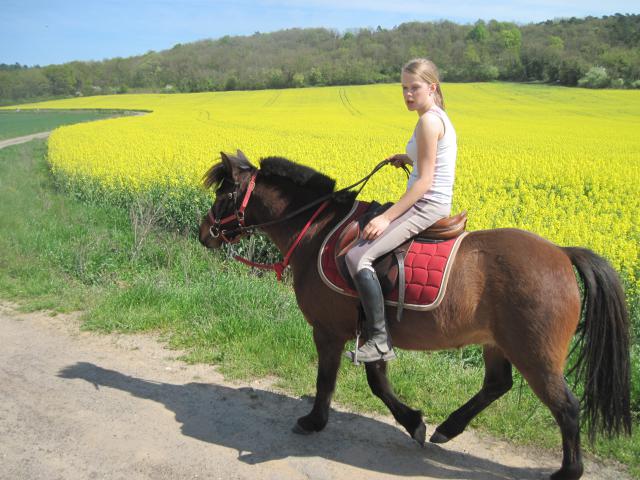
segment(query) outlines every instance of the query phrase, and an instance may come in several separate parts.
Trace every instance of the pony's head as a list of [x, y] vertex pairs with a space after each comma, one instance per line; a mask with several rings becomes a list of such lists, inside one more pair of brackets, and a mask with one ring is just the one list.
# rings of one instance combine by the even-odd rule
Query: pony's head
[[[289, 209], [296, 209], [334, 192], [335, 180], [307, 166], [302, 165], [282, 157], [268, 157], [260, 159], [260, 169], [255, 168], [239, 149], [235, 156], [221, 152], [221, 162], [212, 166], [203, 177], [203, 182], [206, 188], [215, 188], [216, 198], [210, 209], [203, 218], [200, 227], [200, 241], [209, 248], [219, 248], [222, 243], [235, 241], [247, 233], [238, 228], [244, 226], [244, 208], [251, 202], [250, 215], [254, 224], [279, 218]], [[355, 198], [355, 192], [344, 192], [334, 198], [335, 202], [352, 204]], [[254, 196], [260, 197], [261, 202], [254, 200], [248, 202], [259, 179], [259, 187]]]
[[257, 170], [239, 149], [235, 156], [221, 152], [221, 161], [210, 168], [203, 177], [203, 183], [206, 188], [215, 188], [215, 200], [208, 212], [202, 219], [199, 231], [200, 242], [207, 247], [214, 249], [218, 248], [225, 242], [232, 242], [238, 240], [241, 235], [237, 230], [240, 226], [244, 226], [244, 208], [248, 199], [247, 191], [253, 189], [255, 177]]

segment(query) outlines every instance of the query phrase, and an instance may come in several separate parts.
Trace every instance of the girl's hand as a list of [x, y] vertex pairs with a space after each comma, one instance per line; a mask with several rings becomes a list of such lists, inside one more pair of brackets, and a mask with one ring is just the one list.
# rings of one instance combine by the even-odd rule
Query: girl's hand
[[412, 162], [410, 158], [405, 154], [396, 154], [386, 158], [386, 160], [391, 162], [391, 165], [395, 166], [396, 168], [400, 168], [404, 165], [412, 165]]
[[373, 240], [380, 236], [386, 229], [390, 223], [390, 220], [388, 219], [383, 214], [373, 218], [365, 227], [362, 233], [362, 238], [366, 240]]

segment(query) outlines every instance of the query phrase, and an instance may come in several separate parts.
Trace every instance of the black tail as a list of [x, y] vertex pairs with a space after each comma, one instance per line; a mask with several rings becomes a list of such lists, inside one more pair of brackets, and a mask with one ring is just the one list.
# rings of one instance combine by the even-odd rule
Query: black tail
[[584, 386], [584, 391], [581, 401], [584, 419], [588, 425], [589, 440], [593, 442], [597, 430], [610, 437], [622, 433], [631, 434], [630, 390], [629, 320], [623, 291], [618, 275], [607, 261], [588, 249], [572, 247], [563, 248], [580, 274], [584, 284], [584, 296], [582, 309], [584, 317], [577, 330], [577, 342], [574, 348], [578, 353], [577, 360], [570, 370]]

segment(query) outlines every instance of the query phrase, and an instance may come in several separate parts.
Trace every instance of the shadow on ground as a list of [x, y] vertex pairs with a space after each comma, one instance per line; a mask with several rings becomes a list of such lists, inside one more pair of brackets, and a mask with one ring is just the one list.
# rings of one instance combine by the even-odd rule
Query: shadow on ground
[[237, 450], [239, 460], [249, 464], [254, 464], [290, 457], [318, 457], [375, 472], [405, 476], [421, 475], [445, 479], [496, 480], [545, 478], [548, 473], [541, 469], [508, 467], [492, 461], [469, 454], [448, 450], [433, 444], [421, 448], [399, 429], [380, 421], [355, 414], [332, 411], [329, 424], [323, 432], [309, 436], [296, 435], [290, 431], [296, 418], [309, 413], [311, 406], [308, 400], [295, 399], [276, 393], [248, 388], [235, 388], [204, 383], [173, 384], [156, 382], [130, 376], [89, 363], [80, 362], [60, 370], [58, 376], [67, 379], [81, 379], [91, 383], [98, 389], [106, 387], [128, 392], [133, 396], [158, 402], [175, 413], [175, 419], [182, 424], [181, 430], [183, 434], [197, 439]]

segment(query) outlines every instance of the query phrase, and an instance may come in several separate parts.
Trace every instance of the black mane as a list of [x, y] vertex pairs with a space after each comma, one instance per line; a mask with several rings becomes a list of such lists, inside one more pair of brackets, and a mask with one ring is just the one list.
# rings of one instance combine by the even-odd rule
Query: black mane
[[227, 174], [226, 168], [225, 168], [223, 163], [220, 162], [215, 164], [203, 175], [202, 180], [205, 188], [210, 188], [213, 186], [218, 184]]
[[[292, 182], [296, 185], [312, 191], [319, 196], [327, 195], [333, 192], [336, 184], [335, 180], [307, 166], [302, 165], [282, 157], [271, 156], [260, 159], [260, 174], [266, 178], [273, 177], [277, 177], [286, 179]], [[206, 187], [209, 188], [218, 183], [229, 174], [223, 162], [219, 162], [210, 168], [203, 177], [203, 181]], [[355, 200], [355, 192], [345, 192], [336, 198], [339, 202]]]
[[312, 190], [321, 195], [327, 194], [333, 192], [336, 184], [335, 180], [309, 167], [296, 163], [285, 158], [272, 156], [260, 159], [260, 173], [266, 177], [274, 176], [286, 178], [291, 181], [296, 185]]

